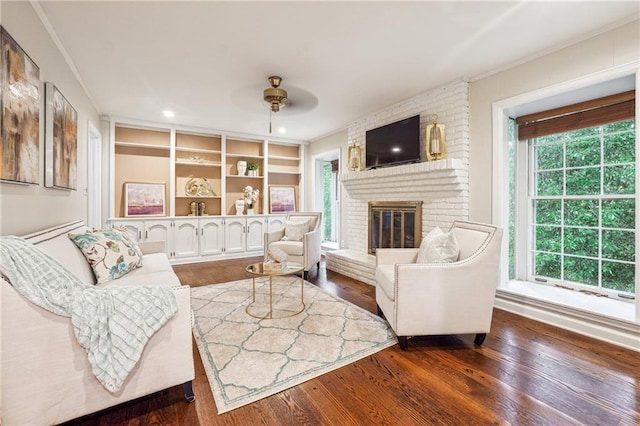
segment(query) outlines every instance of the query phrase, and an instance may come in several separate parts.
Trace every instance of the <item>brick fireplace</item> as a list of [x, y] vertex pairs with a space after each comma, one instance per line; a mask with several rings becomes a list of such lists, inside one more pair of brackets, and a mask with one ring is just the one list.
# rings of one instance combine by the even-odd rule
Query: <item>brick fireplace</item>
[[350, 141], [359, 140], [366, 151], [365, 131], [414, 115], [419, 114], [421, 118], [421, 143], [424, 151], [424, 134], [430, 114], [438, 114], [440, 123], [444, 124], [447, 141], [447, 159], [417, 163], [364, 171], [341, 173], [339, 178], [347, 197], [346, 219], [347, 225], [347, 235], [342, 237], [342, 250], [327, 253], [327, 268], [370, 284], [374, 285], [375, 256], [369, 253], [369, 202], [393, 202], [408, 201], [421, 203], [420, 226], [422, 235], [416, 238], [417, 246], [424, 235], [434, 227], [448, 228], [455, 219], [468, 220], [469, 210], [468, 199], [469, 115], [468, 82], [460, 81], [427, 92], [364, 117], [349, 125], [348, 136]]

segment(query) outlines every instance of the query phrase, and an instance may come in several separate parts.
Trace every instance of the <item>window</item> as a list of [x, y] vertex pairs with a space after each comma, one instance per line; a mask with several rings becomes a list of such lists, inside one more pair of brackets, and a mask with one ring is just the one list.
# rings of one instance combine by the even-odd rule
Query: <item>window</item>
[[626, 92], [625, 96], [609, 97], [518, 118], [510, 122], [510, 215], [509, 276], [513, 278], [571, 288], [577, 290], [627, 299], [632, 299], [635, 293], [635, 280], [636, 136], [633, 92]]

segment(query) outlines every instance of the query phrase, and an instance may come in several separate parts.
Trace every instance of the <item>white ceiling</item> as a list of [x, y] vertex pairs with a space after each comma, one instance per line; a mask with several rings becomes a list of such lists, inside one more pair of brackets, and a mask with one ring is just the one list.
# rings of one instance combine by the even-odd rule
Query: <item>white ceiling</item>
[[[639, 17], [639, 1], [499, 2], [470, 1], [374, 2], [160, 2], [43, 1], [39, 5], [70, 58], [100, 114], [263, 135], [268, 135], [269, 107], [261, 98], [270, 74], [283, 77], [282, 88], [288, 91], [292, 105], [273, 115], [274, 135], [308, 141], [341, 129], [359, 117], [457, 79], [476, 77], [564, 46]], [[167, 109], [175, 111], [176, 117], [167, 121], [160, 112]], [[286, 136], [275, 133], [279, 126], [287, 127]]]

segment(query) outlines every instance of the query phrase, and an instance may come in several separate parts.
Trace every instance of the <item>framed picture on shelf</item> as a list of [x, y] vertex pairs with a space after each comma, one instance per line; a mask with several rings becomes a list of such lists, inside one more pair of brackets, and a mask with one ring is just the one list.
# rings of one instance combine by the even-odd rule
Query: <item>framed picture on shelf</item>
[[124, 184], [125, 210], [125, 217], [140, 216], [165, 216], [165, 183], [149, 183], [127, 182]]
[[269, 186], [269, 201], [270, 213], [277, 213], [294, 212], [296, 211], [295, 194], [295, 186]]

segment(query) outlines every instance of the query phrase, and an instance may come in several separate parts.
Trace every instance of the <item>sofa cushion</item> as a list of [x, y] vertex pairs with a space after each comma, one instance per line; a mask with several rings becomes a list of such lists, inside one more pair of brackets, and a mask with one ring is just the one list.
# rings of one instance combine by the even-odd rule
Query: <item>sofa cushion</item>
[[142, 286], [165, 287], [179, 287], [181, 284], [177, 276], [173, 273], [156, 271], [151, 273], [147, 271], [147, 264], [142, 268], [138, 268], [125, 276], [116, 280], [109, 281], [103, 284], [98, 284], [99, 287], [138, 287]]
[[285, 234], [282, 240], [285, 241], [301, 241], [303, 237], [310, 230], [310, 226], [311, 219], [303, 221], [285, 221]]
[[436, 227], [426, 235], [421, 242], [417, 258], [416, 263], [451, 263], [457, 261], [459, 254], [459, 247], [455, 235], [451, 232], [444, 233], [439, 227]]
[[142, 258], [140, 250], [127, 232], [117, 229], [109, 229], [107, 230], [100, 230], [88, 231], [83, 234], [68, 234], [69, 237], [83, 253], [93, 270], [97, 283], [102, 283], [122, 277], [131, 271], [143, 265]]
[[395, 265], [380, 265], [376, 267], [375, 278], [377, 287], [381, 289], [388, 299], [394, 301], [395, 299]]

